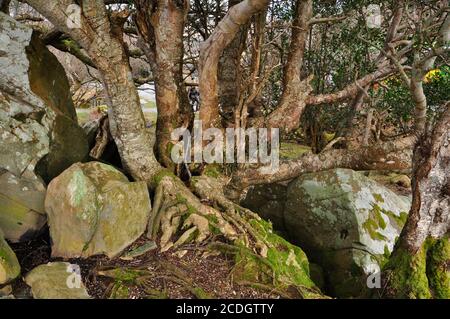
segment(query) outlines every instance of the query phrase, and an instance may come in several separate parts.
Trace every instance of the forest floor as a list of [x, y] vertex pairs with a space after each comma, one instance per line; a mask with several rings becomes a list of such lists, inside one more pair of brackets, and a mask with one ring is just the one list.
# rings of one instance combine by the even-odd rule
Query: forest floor
[[[22, 275], [24, 275], [39, 265], [57, 261], [66, 261], [80, 266], [82, 278], [90, 296], [95, 299], [114, 298], [140, 299], [153, 298], [165, 299], [194, 298], [255, 299], [280, 298], [278, 294], [235, 283], [232, 276], [233, 260], [229, 257], [222, 255], [202, 257], [198, 250], [193, 247], [184, 247], [184, 254], [181, 258], [176, 252], [170, 251], [161, 253], [156, 249], [148, 252], [130, 261], [126, 261], [119, 258], [110, 259], [105, 256], [96, 256], [84, 259], [73, 259], [51, 258], [51, 251], [48, 231], [33, 241], [12, 245], [22, 267]], [[17, 280], [13, 286], [14, 295], [19, 298], [31, 298], [30, 288], [21, 280]], [[112, 271], [123, 275], [117, 277], [101, 275]], [[138, 246], [146, 241], [142, 238], [131, 246]], [[133, 280], [129, 279], [138, 273], [142, 274]]]

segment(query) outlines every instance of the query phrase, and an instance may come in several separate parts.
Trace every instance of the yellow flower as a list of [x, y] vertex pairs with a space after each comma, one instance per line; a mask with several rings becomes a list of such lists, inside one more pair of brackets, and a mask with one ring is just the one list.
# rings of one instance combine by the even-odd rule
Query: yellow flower
[[437, 78], [440, 72], [440, 70], [438, 69], [435, 69], [431, 70], [426, 74], [424, 79], [424, 83], [427, 83]]

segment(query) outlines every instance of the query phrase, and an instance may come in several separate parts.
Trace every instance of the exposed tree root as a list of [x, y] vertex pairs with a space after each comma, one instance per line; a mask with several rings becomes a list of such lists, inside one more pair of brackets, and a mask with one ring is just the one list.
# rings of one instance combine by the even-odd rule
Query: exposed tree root
[[282, 291], [285, 296], [305, 298], [319, 298], [324, 297], [309, 277], [309, 264], [306, 256], [301, 249], [289, 243], [277, 235], [273, 233], [271, 224], [262, 220], [259, 216], [227, 199], [223, 193], [224, 182], [219, 178], [214, 178], [206, 176], [193, 177], [190, 190], [176, 177], [165, 170], [155, 178], [156, 189], [153, 209], [149, 223], [148, 237], [155, 241], [161, 233], [160, 248], [162, 252], [180, 247], [187, 244], [203, 245], [207, 244], [207, 252], [216, 251], [234, 256], [235, 264], [233, 271], [233, 278], [236, 282], [253, 283], [260, 286], [270, 287], [275, 291]]

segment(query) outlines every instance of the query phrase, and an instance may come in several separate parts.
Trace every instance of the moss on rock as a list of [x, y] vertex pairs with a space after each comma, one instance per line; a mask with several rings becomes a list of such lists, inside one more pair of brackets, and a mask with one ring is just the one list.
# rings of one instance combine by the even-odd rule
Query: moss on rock
[[52, 242], [52, 256], [65, 257], [86, 257], [98, 254], [106, 254], [111, 258], [116, 256], [124, 249], [142, 235], [145, 230], [151, 208], [147, 185], [143, 182], [128, 182], [127, 177], [111, 166], [96, 162], [90, 162], [85, 164], [74, 164], [51, 182], [48, 187], [45, 204]]
[[272, 286], [278, 290], [283, 291], [290, 291], [294, 288], [301, 298], [315, 298], [322, 297], [320, 291], [310, 277], [309, 262], [304, 252], [298, 247], [291, 244], [284, 239], [273, 232], [271, 224], [263, 220], [251, 219], [249, 222], [256, 232], [266, 240], [270, 245], [267, 251], [267, 256], [263, 257], [254, 253], [249, 249], [237, 241], [236, 244], [239, 249], [236, 254], [235, 261], [234, 275], [236, 280], [247, 283], [252, 282]]

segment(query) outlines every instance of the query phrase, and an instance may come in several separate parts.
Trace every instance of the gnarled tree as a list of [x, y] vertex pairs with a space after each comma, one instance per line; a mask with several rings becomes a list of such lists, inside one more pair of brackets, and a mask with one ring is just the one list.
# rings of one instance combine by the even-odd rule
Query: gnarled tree
[[204, 128], [217, 127], [221, 127], [222, 122], [220, 116], [219, 108], [218, 71], [219, 61], [222, 54], [226, 47], [231, 43], [242, 26], [248, 23], [252, 16], [262, 10], [269, 4], [270, 0], [245, 0], [230, 8], [228, 12], [225, 16], [219, 23], [214, 31], [206, 41], [201, 44], [199, 63], [199, 85], [201, 98], [200, 117]]
[[433, 297], [446, 299], [450, 298], [450, 240], [449, 236], [450, 224], [450, 104], [447, 104], [446, 109], [432, 131], [424, 132], [417, 143], [414, 151], [413, 166], [413, 200], [408, 219], [383, 274], [384, 285], [382, 293], [383, 297], [398, 298], [429, 298]]
[[36, 0], [30, 0], [26, 2], [48, 19], [57, 28], [68, 35], [84, 48], [102, 76], [102, 80], [108, 96], [110, 128], [121, 157], [124, 168], [136, 179], [150, 181], [160, 168], [160, 165], [155, 158], [140, 103], [139, 98], [133, 79], [123, 39], [122, 25], [129, 13], [123, 12], [109, 14], [106, 9], [104, 1], [99, 0], [87, 1], [82, 1], [81, 5], [80, 28], [69, 28], [67, 10], [70, 5], [76, 5], [75, 1], [67, 0], [54, 1]]

